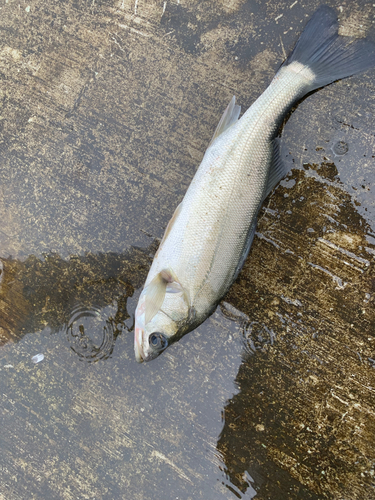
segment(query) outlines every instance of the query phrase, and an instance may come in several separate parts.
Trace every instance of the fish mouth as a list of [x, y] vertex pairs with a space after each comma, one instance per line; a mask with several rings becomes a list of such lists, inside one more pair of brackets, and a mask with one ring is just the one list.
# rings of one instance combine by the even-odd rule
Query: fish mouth
[[135, 358], [138, 363], [142, 363], [143, 362], [145, 358], [142, 347], [142, 331], [141, 329], [136, 327], [135, 329], [134, 344]]
[[139, 351], [140, 350], [135, 349], [135, 357], [137, 362], [139, 363], [143, 363], [144, 361], [143, 357], [142, 356]]

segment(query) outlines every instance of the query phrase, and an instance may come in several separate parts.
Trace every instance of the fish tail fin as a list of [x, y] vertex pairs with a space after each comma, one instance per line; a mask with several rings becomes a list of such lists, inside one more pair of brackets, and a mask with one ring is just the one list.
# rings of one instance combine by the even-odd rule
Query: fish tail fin
[[321, 6], [310, 19], [296, 44], [294, 49], [282, 66], [285, 69], [291, 65], [304, 73], [310, 81], [310, 91], [329, 84], [336, 80], [342, 79], [367, 70], [375, 66], [375, 44], [365, 39], [354, 40], [349, 37], [339, 36], [338, 31], [338, 21], [335, 11], [327, 6]]

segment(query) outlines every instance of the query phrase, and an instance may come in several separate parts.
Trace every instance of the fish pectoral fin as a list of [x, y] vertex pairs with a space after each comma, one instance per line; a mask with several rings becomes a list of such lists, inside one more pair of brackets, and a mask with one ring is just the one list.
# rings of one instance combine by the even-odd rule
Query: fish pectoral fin
[[186, 297], [186, 293], [173, 272], [169, 269], [164, 269], [157, 274], [149, 284], [145, 293], [145, 324], [152, 320], [152, 319], [162, 307], [166, 293], [183, 293]]
[[217, 137], [218, 137], [226, 130], [238, 120], [241, 111], [241, 107], [235, 104], [235, 96], [233, 96], [229, 104], [223, 114], [216, 129], [209, 145], [210, 147]]
[[264, 192], [263, 201], [280, 181], [290, 171], [290, 167], [287, 163], [283, 161], [281, 157], [280, 138], [276, 137], [273, 141], [273, 156], [271, 165], [269, 171], [268, 181]]
[[157, 313], [160, 309], [163, 303], [165, 297], [167, 282], [162, 276], [159, 272], [153, 279], [147, 287], [145, 295], [145, 324], [149, 323], [152, 319]]

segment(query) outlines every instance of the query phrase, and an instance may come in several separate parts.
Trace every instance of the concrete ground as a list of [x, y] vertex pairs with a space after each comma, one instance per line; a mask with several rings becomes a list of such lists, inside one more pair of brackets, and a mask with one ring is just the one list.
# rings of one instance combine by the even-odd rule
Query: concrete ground
[[[143, 500], [298, 499], [373, 500], [375, 496], [375, 366], [374, 302], [375, 282], [375, 70], [335, 83], [310, 95], [294, 109], [282, 130], [282, 154], [292, 171], [264, 203], [252, 249], [240, 276], [214, 314], [206, 322], [149, 364], [137, 365], [133, 351], [133, 319], [137, 299], [164, 229], [190, 182], [224, 110], [233, 94], [244, 110], [265, 89], [318, 4], [313, 0], [280, 2], [250, 0], [164, 1], [144, 0], [0, 1], [0, 499], [135, 499]], [[342, 34], [374, 39], [375, 7], [366, 1], [326, 2], [337, 10]], [[31, 358], [39, 353], [45, 357], [36, 364]]]

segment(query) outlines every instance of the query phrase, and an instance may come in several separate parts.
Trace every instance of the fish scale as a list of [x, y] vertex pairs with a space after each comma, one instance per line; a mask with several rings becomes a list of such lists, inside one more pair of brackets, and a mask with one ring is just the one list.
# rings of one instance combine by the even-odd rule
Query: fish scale
[[283, 119], [292, 106], [310, 91], [375, 66], [375, 45], [365, 40], [352, 41], [338, 35], [338, 24], [335, 12], [330, 7], [322, 6], [315, 13], [305, 28], [293, 51], [277, 73], [269, 86], [238, 121], [240, 110], [233, 97], [222, 117], [212, 140], [183, 200], [169, 223], [148, 275], [135, 315], [135, 354], [138, 361], [154, 359], [168, 346], [196, 327], [208, 317], [234, 281], [248, 254], [254, 235], [259, 210], [265, 198], [289, 170], [281, 160], [276, 136]]
[[[258, 212], [265, 193], [273, 148], [272, 139], [286, 111], [310, 85], [311, 81], [289, 69], [286, 74], [276, 78], [265, 92], [244, 115], [237, 123], [220, 136], [206, 154], [193, 181], [184, 198], [179, 224], [175, 223], [167, 240], [163, 245], [159, 260], [154, 261], [152, 272], [158, 274], [165, 266], [173, 269], [183, 286], [189, 289], [191, 301], [198, 315], [204, 314], [208, 302], [215, 302], [226, 290], [228, 282], [232, 280], [247, 240], [248, 229]], [[189, 269], [185, 265], [186, 261], [190, 263]]]

